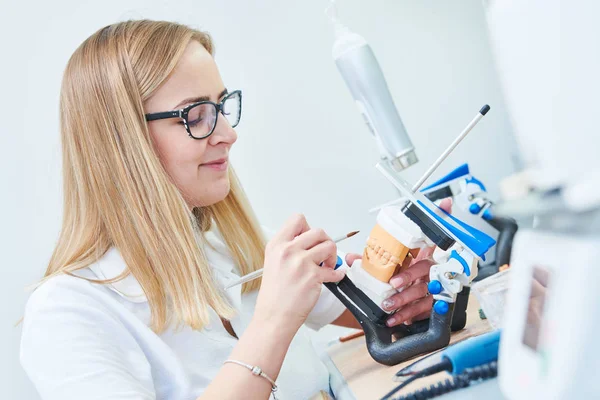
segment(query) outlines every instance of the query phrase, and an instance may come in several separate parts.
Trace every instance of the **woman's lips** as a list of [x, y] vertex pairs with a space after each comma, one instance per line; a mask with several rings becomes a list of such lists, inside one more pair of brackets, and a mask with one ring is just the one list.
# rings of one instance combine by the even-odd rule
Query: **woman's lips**
[[201, 164], [201, 167], [205, 167], [218, 171], [223, 171], [227, 169], [228, 165], [228, 160], [226, 159], [219, 159], [221, 160], [216, 160], [212, 162]]

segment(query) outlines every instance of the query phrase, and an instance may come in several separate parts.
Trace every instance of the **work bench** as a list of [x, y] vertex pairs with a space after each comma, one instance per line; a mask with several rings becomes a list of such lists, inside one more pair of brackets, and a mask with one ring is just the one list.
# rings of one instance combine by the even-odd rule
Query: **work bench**
[[[334, 343], [327, 348], [324, 357], [324, 361], [331, 373], [331, 387], [333, 392], [338, 400], [374, 400], [379, 399], [399, 384], [393, 380], [395, 373], [427, 354], [412, 359], [392, 367], [379, 364], [371, 358], [366, 347], [364, 336], [345, 342]], [[471, 399], [502, 400], [497, 379], [492, 379], [470, 387], [451, 392], [437, 398], [445, 400], [458, 399]], [[453, 333], [451, 337], [451, 343], [488, 332], [492, 329], [487, 321], [480, 318], [479, 311], [479, 305], [475, 296], [471, 294], [467, 311], [467, 323], [465, 329]], [[432, 376], [420, 379], [398, 392], [394, 397], [410, 393], [451, 377], [444, 372]]]

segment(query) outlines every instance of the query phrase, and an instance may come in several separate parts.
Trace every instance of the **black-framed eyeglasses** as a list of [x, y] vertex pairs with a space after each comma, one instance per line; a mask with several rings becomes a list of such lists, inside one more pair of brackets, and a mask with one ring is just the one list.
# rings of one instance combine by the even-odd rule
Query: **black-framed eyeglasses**
[[219, 111], [227, 120], [233, 129], [238, 125], [241, 118], [242, 94], [241, 90], [236, 90], [226, 95], [219, 104], [211, 101], [203, 101], [189, 105], [182, 109], [171, 111], [145, 114], [146, 121], [173, 118], [181, 118], [186, 130], [191, 138], [198, 139], [203, 139], [209, 137], [214, 131], [217, 123]]

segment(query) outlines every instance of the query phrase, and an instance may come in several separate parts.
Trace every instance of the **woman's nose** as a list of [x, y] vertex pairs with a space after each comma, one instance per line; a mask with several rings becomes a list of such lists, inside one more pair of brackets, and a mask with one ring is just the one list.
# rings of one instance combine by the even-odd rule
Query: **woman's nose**
[[226, 143], [230, 145], [234, 143], [237, 139], [237, 134], [227, 119], [223, 114], [219, 113], [217, 123], [214, 131], [212, 135], [208, 138], [211, 145], [216, 145], [220, 143]]

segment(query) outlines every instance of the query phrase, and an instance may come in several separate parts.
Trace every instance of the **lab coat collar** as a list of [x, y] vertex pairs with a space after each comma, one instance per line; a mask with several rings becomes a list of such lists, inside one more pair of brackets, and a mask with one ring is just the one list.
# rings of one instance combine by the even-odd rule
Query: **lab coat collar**
[[[235, 268], [228, 249], [219, 233], [213, 230], [204, 233], [206, 245], [204, 247], [206, 257], [209, 264], [214, 271], [218, 281], [222, 285], [239, 278], [239, 274]], [[127, 268], [125, 261], [116, 247], [111, 247], [104, 256], [88, 268], [101, 280], [105, 280], [115, 278], [124, 272]], [[147, 298], [144, 293], [142, 287], [133, 275], [129, 274], [123, 279], [106, 285], [112, 290], [124, 298], [135, 303], [140, 303], [147, 302]], [[241, 284], [227, 290], [228, 298], [238, 304], [241, 290]]]
[[[127, 268], [126, 264], [119, 251], [116, 247], [111, 247], [103, 257], [88, 268], [101, 280], [105, 280], [115, 278], [124, 272]], [[124, 279], [108, 284], [108, 287], [126, 299], [135, 303], [140, 303], [148, 301], [141, 286], [132, 274], [128, 274]]]

